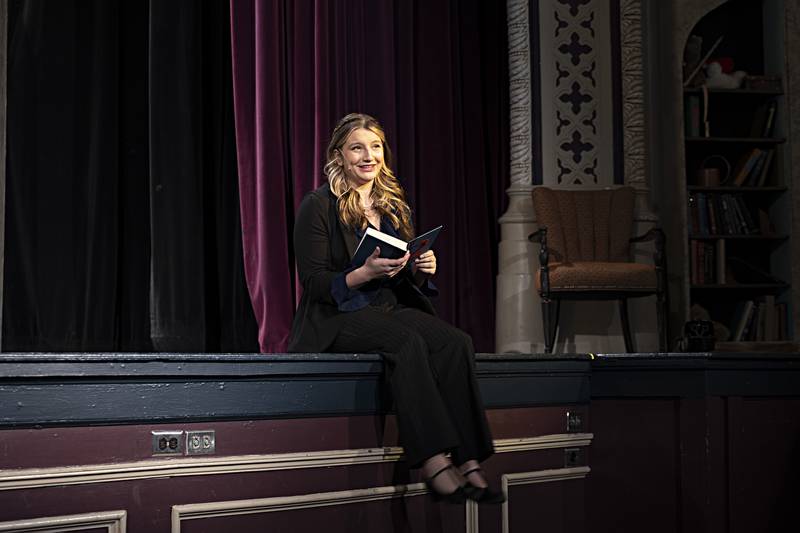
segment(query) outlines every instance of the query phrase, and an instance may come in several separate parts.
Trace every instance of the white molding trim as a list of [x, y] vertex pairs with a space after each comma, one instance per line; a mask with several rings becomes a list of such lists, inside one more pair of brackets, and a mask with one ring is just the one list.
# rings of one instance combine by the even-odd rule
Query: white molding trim
[[[352, 490], [255, 499], [212, 502], [178, 505], [172, 507], [171, 522], [171, 533], [180, 533], [182, 521], [250, 514], [256, 514], [360, 503], [398, 498], [405, 498], [426, 495], [429, 491], [423, 482], [406, 485], [386, 486]], [[468, 500], [465, 505], [465, 533], [478, 533], [478, 503]]]
[[501, 482], [502, 490], [508, 500], [502, 505], [502, 533], [509, 533], [509, 507], [510, 499], [508, 493], [508, 489], [512, 486], [554, 482], [586, 478], [591, 470], [588, 466], [577, 467], [505, 474], [501, 476]]
[[195, 475], [203, 475], [268, 471], [308, 468], [346, 466], [399, 461], [402, 454], [402, 448], [391, 448], [332, 450], [309, 452], [218, 457], [161, 459], [124, 463], [33, 469], [0, 471], [0, 490], [4, 490], [129, 480]]
[[563, 434], [554, 434], [541, 436], [515, 439], [499, 439], [494, 441], [495, 453], [501, 453], [522, 452], [545, 449], [556, 449], [574, 447], [589, 446], [593, 438], [593, 433], [567, 433]]
[[385, 500], [401, 497], [413, 497], [429, 493], [423, 482], [406, 485], [387, 486], [350, 490], [255, 499], [225, 501], [178, 505], [172, 507], [171, 533], [180, 533], [182, 521], [230, 516], [295, 510]]
[[[198, 503], [172, 506], [171, 533], [180, 533], [182, 521], [232, 516], [287, 511], [384, 500], [401, 497], [406, 498], [427, 494], [428, 490], [422, 482], [406, 485], [386, 486], [362, 489], [253, 499]], [[578, 467], [506, 474], [501, 479], [503, 492], [507, 495], [509, 486], [561, 481], [585, 478], [590, 471], [589, 467]], [[478, 505], [474, 502], [468, 502], [465, 506], [465, 533], [478, 533], [479, 521]], [[503, 506], [503, 532], [508, 533], [508, 501]]]
[[[309, 452], [218, 457], [178, 458], [151, 460], [125, 463], [88, 465], [35, 469], [0, 470], [0, 490], [15, 490], [70, 485], [183, 476], [209, 475], [358, 465], [396, 462], [402, 459], [403, 450], [399, 447], [329, 450]], [[495, 440], [495, 453], [508, 453], [591, 445], [592, 433], [565, 433], [526, 438]]]
[[479, 533], [479, 510], [478, 503], [472, 500], [467, 500], [465, 507], [465, 533]]
[[0, 522], [0, 532], [6, 531], [19, 533], [32, 532], [43, 532], [52, 533], [101, 528], [106, 528], [107, 533], [126, 533], [127, 512], [123, 509], [114, 511], [48, 517], [4, 522]]

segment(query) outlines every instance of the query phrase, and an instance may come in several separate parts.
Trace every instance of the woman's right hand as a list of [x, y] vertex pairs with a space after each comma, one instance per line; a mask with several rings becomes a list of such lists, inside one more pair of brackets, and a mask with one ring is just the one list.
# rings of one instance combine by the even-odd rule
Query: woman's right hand
[[374, 251], [366, 260], [363, 266], [361, 267], [369, 280], [385, 277], [391, 278], [400, 272], [405, 266], [410, 256], [408, 252], [401, 258], [395, 259], [380, 258], [380, 248], [376, 247]]
[[362, 266], [350, 272], [346, 276], [346, 283], [349, 288], [355, 289], [372, 280], [377, 278], [392, 277], [401, 271], [406, 264], [410, 256], [408, 252], [402, 257], [398, 259], [392, 259], [380, 258], [380, 248], [376, 247], [375, 251], [368, 257]]

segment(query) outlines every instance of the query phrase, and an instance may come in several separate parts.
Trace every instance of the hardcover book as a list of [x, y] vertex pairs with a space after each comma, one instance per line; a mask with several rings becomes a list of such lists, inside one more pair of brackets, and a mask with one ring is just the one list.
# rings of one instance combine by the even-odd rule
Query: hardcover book
[[729, 325], [730, 334], [726, 340], [731, 341], [735, 341], [740, 340], [741, 330], [745, 326], [741, 323], [746, 319], [746, 302], [742, 301], [736, 303]]
[[367, 228], [352, 258], [352, 264], [360, 267], [374, 251], [376, 247], [380, 248], [380, 258], [398, 259], [403, 256], [407, 251], [411, 253], [409, 261], [411, 261], [430, 249], [443, 226], [438, 226], [408, 242], [379, 231], [371, 227]]
[[701, 132], [700, 127], [700, 95], [689, 95], [685, 103], [685, 109], [686, 115], [685, 119], [686, 133], [686, 137], [699, 137]]
[[762, 151], [760, 148], [753, 148], [742, 157], [736, 167], [733, 174], [733, 185], [737, 186], [741, 186], [752, 170]]
[[746, 332], [747, 326], [751, 319], [753, 314], [755, 304], [753, 300], [748, 300], [735, 315], [735, 328], [731, 339], [738, 342], [744, 340], [744, 335]]
[[771, 161], [772, 161], [775, 151], [775, 149], [770, 149], [767, 153], [766, 157], [754, 184], [756, 186], [760, 187], [765, 185], [766, 180], [769, 170]]
[[767, 138], [771, 136], [777, 108], [777, 102], [774, 100], [771, 101], [760, 106], [755, 113], [751, 124], [750, 133], [750, 137], [758, 138], [759, 137]]

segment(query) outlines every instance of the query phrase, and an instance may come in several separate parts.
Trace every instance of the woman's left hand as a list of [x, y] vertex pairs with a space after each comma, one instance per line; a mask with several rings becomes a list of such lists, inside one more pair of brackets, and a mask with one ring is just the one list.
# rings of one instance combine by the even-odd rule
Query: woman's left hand
[[413, 268], [414, 274], [420, 273], [432, 276], [436, 271], [436, 258], [433, 250], [428, 250], [422, 254], [416, 259], [414, 261]]

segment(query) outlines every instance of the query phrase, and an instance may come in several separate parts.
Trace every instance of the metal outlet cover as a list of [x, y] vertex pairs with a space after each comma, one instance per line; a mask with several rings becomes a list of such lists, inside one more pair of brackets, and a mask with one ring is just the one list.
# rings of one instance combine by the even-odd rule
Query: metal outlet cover
[[573, 412], [567, 411], [567, 433], [578, 433], [583, 431], [583, 414], [579, 412]]
[[585, 464], [584, 452], [583, 448], [576, 447], [572, 448], [564, 448], [564, 466], [567, 468], [581, 466]]
[[200, 431], [186, 431], [186, 445], [187, 455], [214, 454], [216, 442], [214, 430], [202, 430]]
[[152, 447], [152, 451], [153, 455], [183, 455], [184, 451], [184, 444], [183, 431], [151, 431]]

